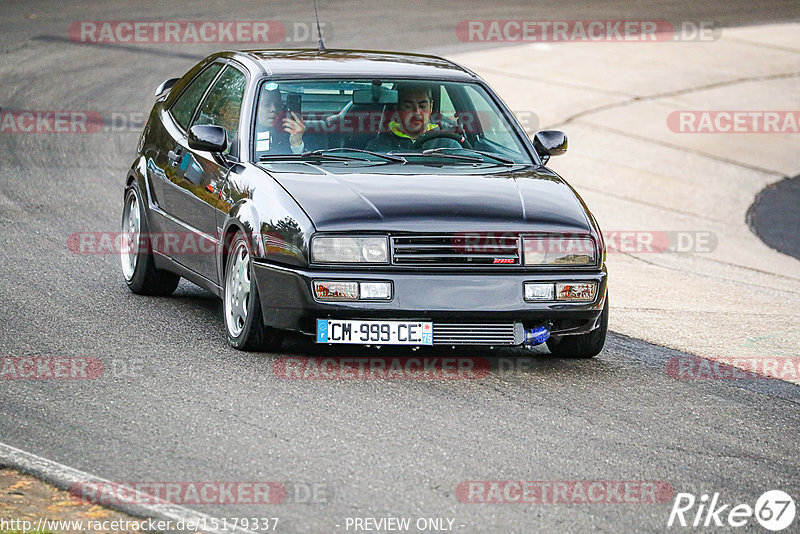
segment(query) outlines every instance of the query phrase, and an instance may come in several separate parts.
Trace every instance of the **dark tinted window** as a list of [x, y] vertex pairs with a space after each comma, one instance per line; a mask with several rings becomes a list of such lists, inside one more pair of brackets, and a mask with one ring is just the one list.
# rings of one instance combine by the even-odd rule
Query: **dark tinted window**
[[215, 82], [201, 105], [197, 116], [192, 125], [213, 125], [222, 126], [227, 131], [229, 144], [233, 141], [238, 129], [241, 107], [246, 84], [246, 78], [244, 74], [235, 68], [228, 66]]
[[188, 129], [188, 125], [199, 102], [206, 89], [221, 68], [221, 64], [212, 64], [197, 76], [189, 85], [177, 100], [171, 108], [171, 112], [174, 118], [184, 130]]

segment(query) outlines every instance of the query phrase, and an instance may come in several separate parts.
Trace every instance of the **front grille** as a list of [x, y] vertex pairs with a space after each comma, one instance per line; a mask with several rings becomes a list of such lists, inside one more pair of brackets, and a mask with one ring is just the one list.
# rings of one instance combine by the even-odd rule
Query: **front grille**
[[465, 234], [401, 236], [392, 237], [392, 262], [397, 265], [447, 265], [470, 266], [520, 266], [520, 240], [518, 236], [475, 233]]
[[435, 323], [433, 325], [433, 345], [517, 345], [523, 343], [523, 330], [522, 323], [504, 323], [500, 324], [488, 323]]

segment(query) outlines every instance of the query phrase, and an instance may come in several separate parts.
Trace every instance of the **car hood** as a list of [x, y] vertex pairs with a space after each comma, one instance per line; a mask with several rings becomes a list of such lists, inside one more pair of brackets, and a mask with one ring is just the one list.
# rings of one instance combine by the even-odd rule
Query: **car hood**
[[414, 169], [403, 165], [401, 174], [395, 164], [366, 169], [333, 169], [309, 166], [291, 165], [270, 167], [265, 169], [298, 203], [308, 215], [318, 231], [347, 231], [358, 230], [400, 232], [404, 231], [431, 232], [484, 231], [489, 230], [575, 232], [590, 231], [589, 215], [583, 201], [559, 176], [543, 167], [520, 167], [513, 169], [498, 167], [465, 170], [458, 166], [436, 168], [434, 175], [430, 167], [418, 166]]

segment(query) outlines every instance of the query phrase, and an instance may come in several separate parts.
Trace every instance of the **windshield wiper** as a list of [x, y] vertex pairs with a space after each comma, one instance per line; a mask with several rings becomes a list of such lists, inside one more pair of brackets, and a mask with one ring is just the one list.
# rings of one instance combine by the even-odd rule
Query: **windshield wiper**
[[404, 164], [408, 162], [405, 158], [367, 150], [353, 148], [341, 147], [339, 148], [322, 149], [304, 153], [303, 155], [326, 155], [332, 152], [350, 152], [366, 154], [381, 158], [387, 161]]
[[402, 153], [392, 152], [391, 155], [395, 156], [408, 157], [431, 156], [458, 160], [473, 163], [484, 163], [484, 159], [471, 156], [444, 153], [438, 151], [441, 149], [431, 149], [429, 150], [425, 150], [421, 152], [406, 152]]
[[259, 162], [272, 161], [281, 161], [290, 160], [305, 161], [309, 160], [316, 161], [321, 161], [325, 160], [330, 161], [355, 161], [364, 162], [369, 160], [364, 158], [352, 157], [329, 154], [309, 152], [298, 154], [264, 154], [259, 157]]
[[[459, 150], [468, 151], [482, 156], [491, 158], [504, 164], [513, 165], [517, 164], [512, 159], [489, 152], [473, 149], [449, 147], [441, 147], [432, 149], [424, 150], [423, 153], [443, 153], [444, 151]], [[470, 156], [462, 156], [466, 158]]]

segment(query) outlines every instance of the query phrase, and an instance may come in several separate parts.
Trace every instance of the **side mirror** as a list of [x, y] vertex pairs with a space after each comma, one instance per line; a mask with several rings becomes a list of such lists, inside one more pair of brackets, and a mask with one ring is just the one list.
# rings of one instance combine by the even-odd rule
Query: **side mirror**
[[179, 80], [179, 78], [172, 78], [164, 81], [155, 89], [155, 95], [158, 99], [168, 93], [171, 89]]
[[568, 139], [564, 132], [557, 130], [543, 130], [536, 133], [533, 139], [533, 143], [534, 147], [544, 164], [548, 163], [550, 157], [565, 154], [568, 147]]
[[188, 144], [191, 149], [216, 153], [224, 152], [227, 148], [227, 133], [225, 129], [220, 126], [212, 125], [196, 125], [190, 128], [188, 136]]

